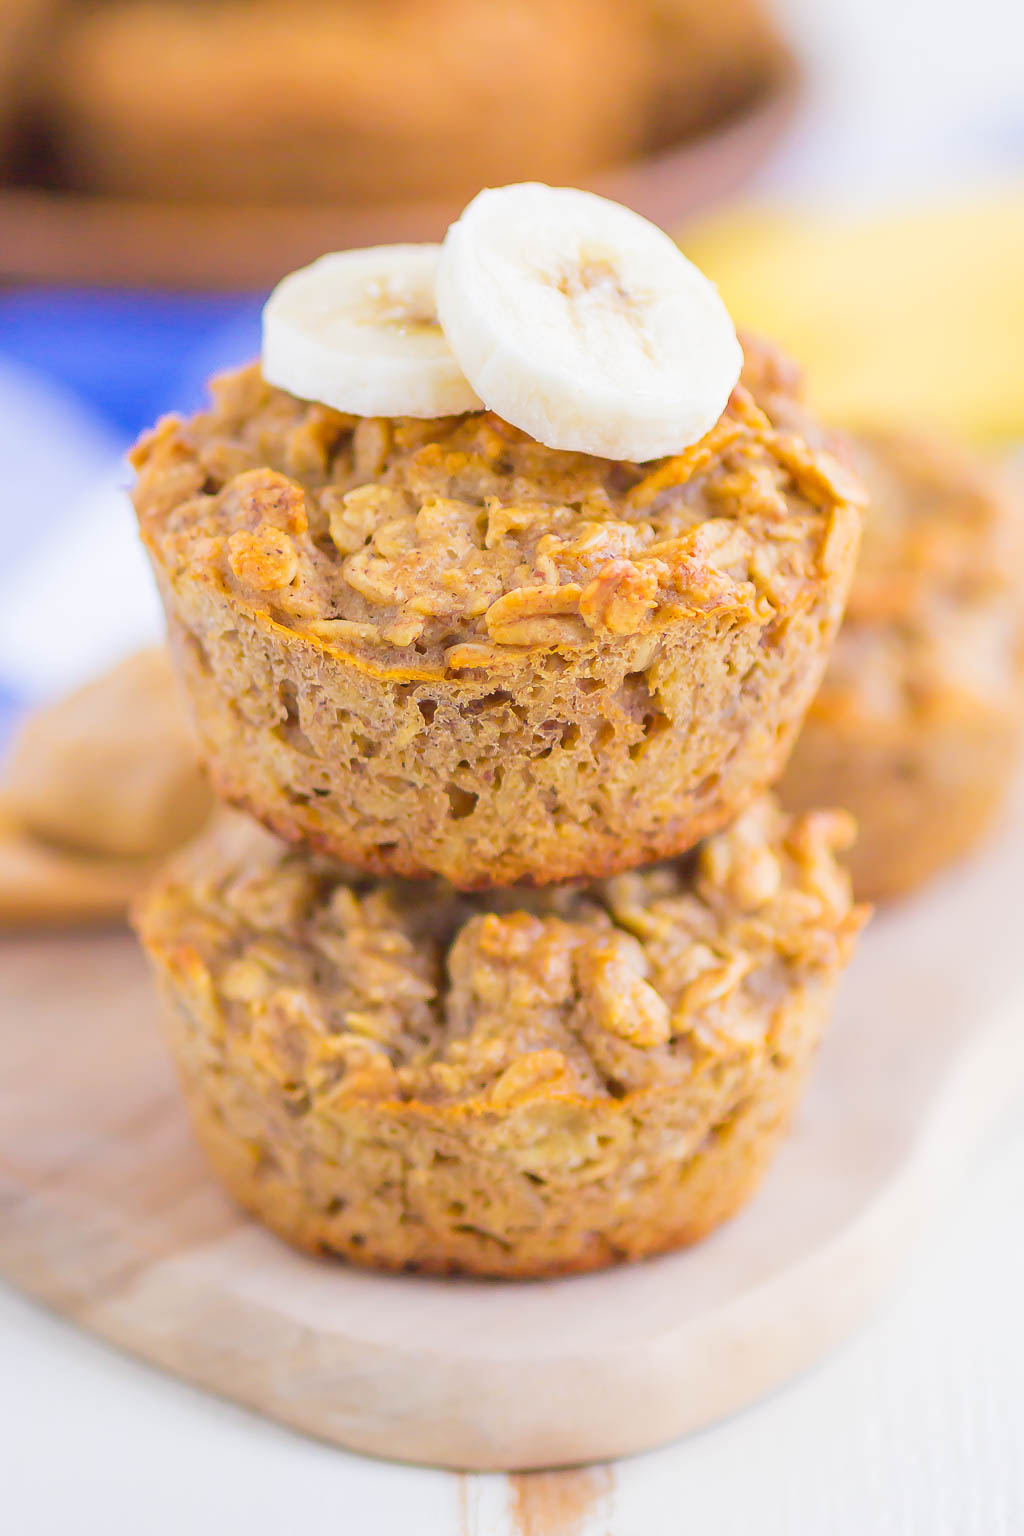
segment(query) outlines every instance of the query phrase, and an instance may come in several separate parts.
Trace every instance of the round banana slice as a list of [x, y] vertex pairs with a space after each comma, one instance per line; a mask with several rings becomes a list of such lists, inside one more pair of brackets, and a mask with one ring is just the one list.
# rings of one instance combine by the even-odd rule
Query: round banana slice
[[268, 382], [302, 399], [317, 401], [343, 412], [369, 416], [403, 416], [433, 418], [482, 408], [451, 352], [437, 319], [434, 292], [440, 246], [424, 244], [383, 246], [330, 254], [287, 276], [273, 292], [263, 312], [262, 371]]
[[665, 233], [634, 212], [592, 193], [528, 183], [480, 192], [446, 234], [437, 274], [437, 308], [443, 331], [467, 379], [488, 407], [547, 446], [640, 462], [679, 451], [700, 438], [719, 418], [739, 377], [743, 357], [730, 317], [715, 288]]

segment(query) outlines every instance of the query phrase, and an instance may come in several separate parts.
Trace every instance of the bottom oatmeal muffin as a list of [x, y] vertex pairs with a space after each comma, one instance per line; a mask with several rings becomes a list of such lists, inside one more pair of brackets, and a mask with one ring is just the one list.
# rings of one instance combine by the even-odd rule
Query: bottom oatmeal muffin
[[855, 815], [860, 831], [850, 862], [857, 894], [873, 901], [908, 892], [970, 849], [995, 818], [1018, 771], [1024, 709], [1024, 516], [1018, 499], [986, 463], [931, 437], [900, 432], [860, 438], [850, 446], [869, 494], [861, 556], [844, 621], [824, 679], [779, 789], [785, 804], [797, 809], [824, 803], [843, 805]]
[[739, 1208], [756, 1186], [782, 1136], [827, 1019], [833, 990], [864, 917], [835, 858], [853, 829], [843, 812], [788, 817], [764, 797], [686, 859], [580, 887], [461, 896], [441, 884], [379, 881], [283, 846], [245, 821], [226, 820], [190, 849], [145, 897], [136, 921], [165, 998], [168, 1034], [200, 1142], [231, 1194], [279, 1235], [302, 1247], [385, 1268], [522, 1277], [592, 1269], [695, 1241]]

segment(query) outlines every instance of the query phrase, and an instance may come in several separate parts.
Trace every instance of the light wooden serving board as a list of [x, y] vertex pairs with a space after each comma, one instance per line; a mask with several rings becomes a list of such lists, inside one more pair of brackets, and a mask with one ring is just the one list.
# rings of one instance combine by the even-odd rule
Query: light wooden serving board
[[234, 1210], [208, 1176], [193, 1144], [159, 1040], [147, 976], [133, 942], [123, 934], [7, 940], [0, 951], [0, 1273], [91, 1330], [162, 1367], [303, 1430], [357, 1450], [462, 1468], [545, 1467], [617, 1456], [664, 1442], [753, 1400], [819, 1358], [866, 1314], [895, 1275], [922, 1224], [950, 1200], [977, 1135], [1024, 1085], [1024, 814], [1021, 809], [984, 853], [912, 903], [879, 917], [864, 938], [800, 1121], [759, 1198], [734, 1222], [693, 1251], [594, 1276], [535, 1284], [487, 1284], [374, 1276], [294, 1254]]

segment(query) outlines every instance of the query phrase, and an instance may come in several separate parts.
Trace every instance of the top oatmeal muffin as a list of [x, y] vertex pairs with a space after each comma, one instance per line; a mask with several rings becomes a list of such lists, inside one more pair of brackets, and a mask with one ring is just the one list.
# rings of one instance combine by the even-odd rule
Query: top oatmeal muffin
[[856, 481], [829, 454], [771, 423], [741, 386], [707, 435], [680, 454], [641, 466], [543, 447], [489, 411], [430, 421], [353, 418], [270, 387], [255, 365], [215, 381], [212, 407], [190, 420], [166, 419], [137, 446], [135, 504], [167, 610], [171, 645], [189, 696], [204, 755], [218, 791], [277, 830], [371, 871], [443, 876], [458, 886], [558, 881], [611, 872], [679, 852], [724, 823], [780, 772], [822, 671], [844, 604], [860, 536]]

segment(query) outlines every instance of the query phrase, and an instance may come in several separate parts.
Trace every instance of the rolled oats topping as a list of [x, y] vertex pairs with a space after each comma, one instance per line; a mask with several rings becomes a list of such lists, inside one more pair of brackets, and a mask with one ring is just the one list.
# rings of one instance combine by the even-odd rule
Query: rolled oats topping
[[834, 561], [837, 542], [856, 538], [855, 487], [848, 473], [827, 454], [774, 429], [743, 387], [736, 388], [721, 419], [700, 442], [674, 457], [643, 466], [544, 448], [488, 411], [428, 421], [350, 417], [271, 389], [254, 366], [218, 380], [212, 408], [192, 421], [166, 420], [136, 449], [137, 502], [144, 536], [171, 572], [211, 579], [285, 626], [346, 648], [410, 650], [436, 663], [464, 664], [464, 646], [579, 648], [603, 637], [652, 634], [686, 615], [773, 616], [813, 599], [822, 563]]

